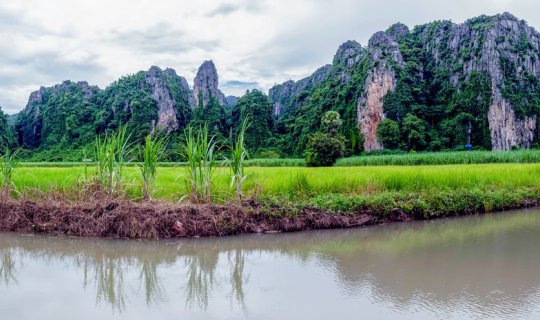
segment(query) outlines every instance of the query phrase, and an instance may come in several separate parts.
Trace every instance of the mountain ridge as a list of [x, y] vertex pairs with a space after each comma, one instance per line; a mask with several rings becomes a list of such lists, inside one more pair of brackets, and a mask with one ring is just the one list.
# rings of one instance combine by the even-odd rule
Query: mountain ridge
[[257, 148], [274, 150], [285, 156], [301, 156], [311, 134], [319, 130], [321, 116], [329, 110], [338, 111], [343, 119], [342, 132], [346, 137], [350, 154], [387, 148], [422, 151], [460, 148], [467, 144], [473, 147], [495, 150], [509, 150], [515, 148], [529, 148], [539, 143], [540, 86], [540, 36], [536, 30], [509, 13], [493, 16], [479, 16], [460, 23], [442, 20], [419, 25], [411, 29], [402, 23], [394, 24], [384, 31], [375, 32], [365, 47], [352, 39], [339, 46], [330, 64], [322, 66], [309, 76], [295, 81], [290, 80], [270, 88], [267, 97], [258, 90], [249, 91], [241, 98], [226, 96], [219, 90], [219, 78], [217, 69], [211, 60], [202, 62], [191, 88], [185, 79], [172, 69], [153, 66], [148, 70], [122, 77], [103, 89], [81, 82], [67, 81], [48, 88], [42, 87], [30, 95], [27, 106], [16, 117], [15, 132], [19, 145], [34, 150], [71, 147], [79, 148], [92, 142], [97, 135], [124, 125], [137, 131], [136, 139], [158, 128], [177, 134], [190, 123], [210, 123], [213, 131], [226, 135], [236, 128], [241, 115], [251, 114], [250, 109], [257, 110], [254, 115], [264, 128], [259, 134], [265, 137], [263, 144], [257, 142]]

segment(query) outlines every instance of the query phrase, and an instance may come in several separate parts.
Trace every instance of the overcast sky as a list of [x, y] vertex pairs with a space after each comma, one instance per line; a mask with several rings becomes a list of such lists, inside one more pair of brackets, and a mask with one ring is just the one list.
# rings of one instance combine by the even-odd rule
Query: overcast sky
[[199, 65], [206, 59], [214, 60], [220, 76], [220, 88], [228, 95], [241, 95], [246, 89], [259, 88], [266, 90], [274, 84], [291, 79], [296, 80], [308, 75], [320, 66], [331, 62], [338, 45], [350, 39], [365, 45], [372, 34], [398, 21], [411, 27], [437, 19], [449, 19], [457, 23], [479, 14], [494, 14], [508, 11], [525, 20], [538, 29], [540, 25], [540, 1], [536, 0], [312, 0], [230, 0], [226, 1], [200, 0], [0, 0], [0, 106], [10, 114], [24, 108], [30, 93], [42, 85], [50, 86], [65, 80], [84, 80], [103, 88], [121, 76], [148, 69], [152, 65], [173, 68], [191, 83]]

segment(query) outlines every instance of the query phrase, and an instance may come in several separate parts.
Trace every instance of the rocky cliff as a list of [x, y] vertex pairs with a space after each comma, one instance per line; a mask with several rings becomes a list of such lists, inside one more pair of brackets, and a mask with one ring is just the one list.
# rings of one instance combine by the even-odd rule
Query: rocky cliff
[[[385, 118], [384, 109], [384, 99], [387, 94], [395, 89], [396, 83], [396, 69], [402, 68], [404, 63], [396, 38], [384, 32], [377, 32], [369, 41], [368, 50], [370, 53], [370, 62], [373, 67], [368, 71], [366, 80], [363, 86], [363, 90], [358, 100], [357, 115], [359, 129], [364, 138], [364, 151], [370, 151], [382, 149], [383, 147], [377, 136], [377, 128], [381, 121]], [[408, 28], [402, 32], [408, 32]]]
[[518, 99], [514, 99], [519, 92], [527, 91], [538, 96], [538, 79], [540, 75], [540, 35], [524, 21], [519, 19], [508, 13], [503, 14], [491, 17], [484, 16], [472, 19], [462, 24], [447, 23], [443, 26], [436, 28], [425, 27], [419, 36], [426, 41], [424, 48], [433, 58], [436, 68], [451, 72], [450, 81], [454, 86], [459, 87], [461, 82], [468, 80], [473, 72], [482, 72], [489, 75], [492, 85], [491, 105], [487, 114], [493, 150], [508, 150], [514, 147], [530, 148], [535, 134], [537, 116], [534, 112], [535, 107], [530, 105], [537, 99], [524, 95]]
[[219, 83], [218, 73], [213, 61], [204, 61], [200, 67], [194, 79], [193, 91], [194, 97], [194, 106], [206, 106], [210, 100], [210, 99], [214, 98], [221, 105], [227, 105], [227, 101], [225, 95], [220, 91], [218, 87]]
[[151, 97], [155, 102], [158, 108], [157, 116], [157, 120], [152, 122], [153, 129], [160, 128], [167, 130], [169, 132], [179, 129], [181, 118], [180, 114], [183, 110], [185, 106], [193, 106], [193, 101], [190, 88], [185, 78], [177, 75], [174, 69], [167, 69], [163, 71], [159, 68], [154, 66], [149, 69], [144, 78], [145, 84], [150, 86], [151, 90]]
[[149, 70], [122, 77], [103, 90], [84, 82], [76, 82], [66, 81], [61, 84], [46, 88], [42, 87], [30, 95], [27, 106], [16, 116], [16, 132], [20, 145], [32, 149], [58, 147], [64, 145], [79, 147], [94, 141], [96, 135], [126, 125], [137, 139], [154, 130], [165, 130], [170, 133], [179, 132], [189, 124], [193, 109], [199, 96], [204, 106], [214, 97], [220, 105], [231, 108], [237, 103], [237, 98], [232, 96], [226, 98], [218, 88], [218, 74], [212, 61], [205, 61], [201, 67], [195, 79], [195, 92], [191, 90], [185, 78], [178, 75], [172, 68], [163, 69], [153, 65]]
[[[270, 89], [269, 97], [274, 106], [274, 113], [279, 118], [289, 113], [292, 117], [307, 117], [306, 113], [329, 110], [339, 110], [349, 124], [348, 131], [355, 122], [364, 143], [363, 149], [369, 151], [384, 148], [377, 131], [379, 124], [385, 118], [396, 121], [400, 126], [403, 147], [428, 149], [451, 148], [471, 142], [475, 146], [499, 150], [508, 150], [514, 148], [528, 148], [538, 141], [538, 116], [540, 109], [540, 37], [537, 31], [509, 13], [494, 16], [481, 16], [459, 24], [448, 21], [438, 21], [418, 26], [412, 30], [400, 23], [393, 25], [387, 31], [375, 33], [365, 49], [352, 40], [340, 45], [331, 65], [324, 67], [324, 75], [310, 87], [300, 85], [311, 80], [315, 75], [296, 82], [291, 80]], [[408, 132], [415, 129], [401, 124], [407, 114], [420, 127], [425, 127], [427, 132]], [[490, 90], [486, 93], [483, 80], [489, 81]], [[409, 146], [411, 139], [420, 142], [413, 146]], [[306, 124], [297, 124], [313, 126], [314, 120]], [[349, 138], [353, 141], [357, 139], [351, 134]], [[307, 129], [295, 128], [297, 132]], [[351, 114], [353, 107], [357, 112]]]

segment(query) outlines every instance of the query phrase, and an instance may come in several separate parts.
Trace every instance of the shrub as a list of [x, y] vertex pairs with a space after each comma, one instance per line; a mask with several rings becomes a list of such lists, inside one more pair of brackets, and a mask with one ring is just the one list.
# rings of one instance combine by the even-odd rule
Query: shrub
[[327, 134], [318, 132], [312, 135], [308, 142], [306, 153], [306, 164], [313, 167], [322, 166], [331, 166], [341, 157], [342, 157], [345, 151], [345, 138], [341, 135], [331, 136]]
[[326, 132], [318, 132], [310, 136], [305, 154], [306, 160], [306, 164], [313, 167], [322, 166], [331, 166], [341, 157], [343, 157], [346, 149], [346, 142], [344, 136], [338, 133], [339, 129], [342, 124], [339, 113], [333, 111], [329, 111], [322, 117], [321, 124]]

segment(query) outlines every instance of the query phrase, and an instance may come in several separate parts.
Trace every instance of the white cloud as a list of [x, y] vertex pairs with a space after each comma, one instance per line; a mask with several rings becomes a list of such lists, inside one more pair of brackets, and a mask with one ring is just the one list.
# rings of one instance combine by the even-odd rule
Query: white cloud
[[275, 83], [280, 83], [290, 78], [298, 79], [309, 74], [322, 65], [330, 63], [337, 47], [346, 40], [353, 39], [365, 44], [374, 32], [385, 29], [391, 24], [399, 21], [411, 26], [439, 19], [449, 19], [459, 22], [480, 14], [493, 14], [508, 11], [536, 26], [540, 26], [539, 2], [535, 0], [455, 0], [451, 1], [415, 0], [404, 1], [400, 0], [260, 0], [231, 0], [227, 1], [205, 0], [77, 0], [11, 0], [0, 5], [0, 105], [11, 114], [23, 108], [30, 92], [42, 85], [49, 86], [65, 80], [85, 80], [103, 87], [123, 75], [147, 69], [152, 65], [171, 67], [191, 81], [203, 59], [215, 60], [225, 94], [241, 94], [249, 87], [259, 87], [265, 90]]

